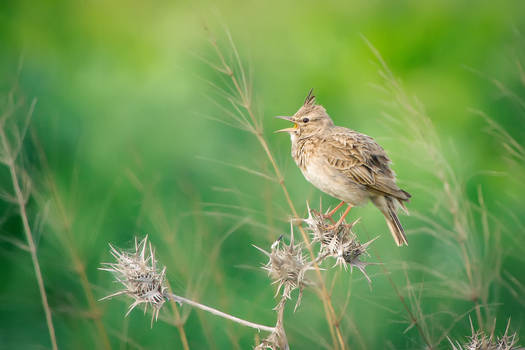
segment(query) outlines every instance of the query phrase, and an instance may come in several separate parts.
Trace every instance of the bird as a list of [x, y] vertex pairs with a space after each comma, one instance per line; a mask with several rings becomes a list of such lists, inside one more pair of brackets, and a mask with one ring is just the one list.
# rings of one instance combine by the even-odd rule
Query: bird
[[341, 201], [335, 208], [325, 215], [330, 218], [346, 203], [348, 206], [339, 220], [334, 224], [335, 228], [342, 223], [352, 207], [364, 205], [370, 201], [381, 211], [397, 246], [408, 245], [407, 238], [397, 214], [399, 207], [408, 214], [405, 203], [409, 201], [411, 195], [397, 186], [395, 173], [390, 167], [391, 161], [384, 150], [372, 137], [341, 126], [336, 126], [324, 107], [316, 103], [316, 99], [311, 88], [303, 104], [293, 116], [276, 116], [293, 123], [293, 127], [277, 130], [289, 134], [291, 138], [291, 153], [292, 157], [306, 179], [321, 191]]

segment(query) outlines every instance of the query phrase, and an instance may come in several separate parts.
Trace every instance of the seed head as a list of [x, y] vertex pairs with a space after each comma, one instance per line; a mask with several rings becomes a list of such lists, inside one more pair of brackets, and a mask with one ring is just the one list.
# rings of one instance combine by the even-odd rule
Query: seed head
[[509, 334], [510, 319], [509, 319], [505, 332], [502, 336], [497, 338], [492, 333], [490, 336], [480, 330], [476, 331], [471, 323], [472, 335], [469, 337], [468, 342], [462, 345], [457, 340], [455, 344], [449, 339], [453, 350], [525, 350], [525, 348], [518, 345], [519, 337], [518, 339], [517, 333]]
[[275, 350], [289, 350], [289, 347], [283, 327], [276, 327], [276, 330], [273, 332], [258, 345], [254, 350], [268, 350], [266, 349]]
[[119, 282], [125, 288], [101, 299], [103, 300], [122, 295], [127, 295], [134, 299], [125, 316], [128, 316], [131, 311], [140, 304], [144, 304], [146, 313], [148, 305], [153, 308], [153, 313], [151, 322], [157, 320], [159, 312], [166, 300], [166, 295], [167, 287], [165, 283], [165, 278], [166, 266], [159, 271], [151, 243], [147, 244], [147, 236], [139, 242], [135, 239], [135, 244], [134, 251], [128, 252], [115, 248], [110, 243], [110, 252], [117, 261], [113, 263], [103, 263], [100, 270], [112, 272], [118, 284]]
[[371, 281], [364, 268], [371, 263], [361, 261], [360, 257], [364, 255], [368, 255], [367, 248], [377, 237], [363, 244], [361, 244], [352, 229], [357, 223], [359, 219], [349, 224], [343, 223], [335, 228], [322, 213], [308, 207], [309, 217], [303, 220], [307, 224], [307, 228], [313, 238], [311, 243], [320, 242], [320, 247], [318, 259], [323, 260], [327, 257], [332, 257], [336, 259], [334, 266], [342, 266], [346, 269], [349, 265], [352, 272], [354, 266], [364, 274], [370, 284]]
[[287, 299], [291, 298], [291, 292], [298, 288], [299, 294], [295, 309], [297, 308], [300, 303], [304, 287], [312, 283], [305, 278], [306, 271], [313, 269], [312, 265], [303, 254], [302, 249], [302, 244], [294, 244], [293, 226], [291, 224], [291, 236], [289, 245], [281, 244], [283, 235], [277, 239], [271, 246], [271, 252], [268, 252], [261, 248], [253, 246], [265, 254], [269, 259], [268, 263], [263, 267], [268, 273], [274, 284], [278, 285], [276, 296], [282, 291], [282, 296]]

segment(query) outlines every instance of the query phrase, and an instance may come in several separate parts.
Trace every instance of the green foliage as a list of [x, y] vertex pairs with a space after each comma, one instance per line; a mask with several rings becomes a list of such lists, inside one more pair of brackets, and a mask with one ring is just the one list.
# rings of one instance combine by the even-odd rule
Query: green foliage
[[[85, 1], [81, 2], [20, 0], [0, 3], [0, 93], [6, 97], [11, 90], [29, 101], [16, 118], [22, 121], [33, 97], [38, 99], [19, 165], [32, 178], [33, 192], [27, 205], [57, 336], [58, 348], [104, 348], [106, 335], [112, 348], [180, 349], [182, 328], [192, 349], [246, 349], [255, 344], [254, 331], [195, 310], [171, 305], [160, 310], [159, 321], [150, 329], [150, 319], [135, 311], [123, 320], [128, 301], [96, 301], [115, 290], [110, 276], [96, 269], [109, 258], [108, 242], [120, 247], [132, 246], [135, 235], [149, 235], [173, 292], [261, 324], [274, 324], [275, 290], [260, 267], [267, 261], [251, 244], [266, 249], [282, 234], [289, 232], [290, 210], [267, 156], [252, 133], [225, 125], [234, 109], [217, 87], [231, 93], [231, 82], [206, 63], [219, 64], [201, 19], [205, 18], [228, 62], [237, 62], [226, 31], [232, 34], [254, 98], [253, 108], [262, 123], [262, 133], [282, 172], [291, 198], [300, 215], [307, 217], [307, 200], [313, 208], [333, 206], [337, 203], [308, 184], [289, 156], [289, 138], [272, 132], [283, 125], [272, 116], [295, 113], [311, 86], [336, 123], [375, 137], [393, 160], [400, 184], [414, 196], [408, 207], [412, 215], [400, 217], [408, 232], [409, 248], [396, 249], [381, 215], [371, 205], [351, 210], [351, 220], [362, 218], [353, 230], [363, 243], [379, 235], [367, 261], [383, 263], [366, 267], [372, 287], [361, 274], [335, 269], [325, 272], [336, 312], [343, 311], [340, 324], [349, 348], [423, 348], [425, 344], [446, 349], [473, 334], [469, 320], [485, 334], [503, 335], [510, 317], [510, 332], [525, 328], [524, 218], [525, 138], [525, 26], [523, 2], [412, 1], [326, 2], [202, 2]], [[0, 315], [0, 344], [11, 349], [50, 348], [49, 334], [29, 254], [14, 244], [25, 240], [16, 206], [3, 201], [0, 249]], [[323, 307], [314, 290], [307, 288], [297, 312], [289, 302], [284, 319], [288, 340], [292, 349], [315, 349], [333, 346]], [[1, 191], [12, 193], [9, 173], [1, 169]], [[384, 67], [362, 36], [372, 43], [388, 65]], [[241, 74], [238, 64], [232, 73]]]

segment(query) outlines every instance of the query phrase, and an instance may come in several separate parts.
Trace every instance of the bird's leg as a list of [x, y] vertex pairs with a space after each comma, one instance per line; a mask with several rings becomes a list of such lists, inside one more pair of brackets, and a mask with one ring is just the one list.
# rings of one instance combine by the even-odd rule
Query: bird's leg
[[347, 208], [341, 217], [333, 227], [334, 229], [339, 227], [341, 225], [345, 218], [348, 214], [352, 207], [349, 203]]
[[326, 218], [330, 218], [344, 205], [344, 201], [341, 201], [336, 207], [326, 214], [324, 215]]

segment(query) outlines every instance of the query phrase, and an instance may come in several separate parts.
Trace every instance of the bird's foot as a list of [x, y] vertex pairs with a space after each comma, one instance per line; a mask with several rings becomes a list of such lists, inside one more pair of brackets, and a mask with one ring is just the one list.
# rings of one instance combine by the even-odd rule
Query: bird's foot
[[332, 223], [332, 227], [336, 223], [332, 216], [327, 214], [321, 214], [323, 219], [326, 220], [330, 220], [330, 222]]
[[328, 212], [328, 213], [322, 215], [327, 219], [331, 219], [338, 210], [342, 208], [341, 207], [346, 203], [342, 201], [336, 207]]
[[[348, 205], [347, 209], [345, 211], [338, 221], [335, 224], [331, 216], [329, 218], [332, 222], [333, 224], [328, 226], [327, 228], [330, 230], [337, 230], [341, 224], [345, 221], [345, 219], [352, 207], [351, 205]], [[337, 206], [340, 207], [341, 205]]]
[[333, 223], [335, 223], [335, 222], [332, 217], [333, 217], [334, 214], [344, 205], [344, 201], [341, 201], [335, 208], [328, 212], [324, 214], [322, 214], [323, 218], [328, 219]]

